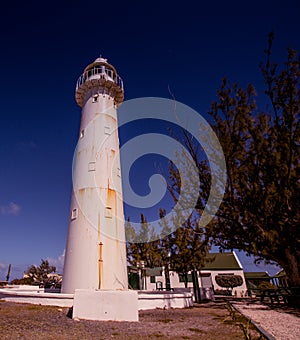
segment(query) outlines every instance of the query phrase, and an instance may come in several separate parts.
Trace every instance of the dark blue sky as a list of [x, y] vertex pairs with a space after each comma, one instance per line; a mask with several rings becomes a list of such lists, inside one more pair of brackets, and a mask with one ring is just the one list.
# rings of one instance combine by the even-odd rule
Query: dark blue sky
[[[295, 1], [254, 1], [250, 2], [232, 1], [223, 2], [185, 1], [113, 1], [53, 1], [48, 4], [46, 2], [30, 1], [8, 1], [1, 5], [0, 20], [1, 54], [1, 71], [0, 94], [1, 98], [0, 171], [0, 280], [5, 278], [8, 263], [12, 263], [12, 278], [18, 276], [31, 263], [39, 264], [41, 258], [54, 258], [59, 266], [58, 258], [64, 251], [66, 239], [72, 181], [71, 176], [72, 159], [77, 138], [80, 119], [80, 109], [74, 101], [74, 91], [76, 80], [86, 66], [101, 54], [116, 67], [125, 84], [125, 99], [153, 96], [171, 98], [169, 88], [176, 99], [202, 113], [208, 110], [223, 76], [244, 85], [251, 81], [261, 92], [263, 85], [258, 63], [266, 59], [263, 52], [267, 44], [267, 35], [270, 30], [275, 30], [274, 58], [281, 63], [284, 59], [287, 46], [300, 50], [299, 4]], [[263, 95], [257, 99], [264, 104]]]

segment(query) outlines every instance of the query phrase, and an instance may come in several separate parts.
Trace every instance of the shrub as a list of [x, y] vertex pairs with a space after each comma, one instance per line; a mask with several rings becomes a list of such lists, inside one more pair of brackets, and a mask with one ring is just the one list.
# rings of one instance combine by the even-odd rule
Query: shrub
[[19, 279], [17, 279], [12, 280], [11, 283], [11, 284], [16, 285], [32, 285], [34, 282], [33, 278], [30, 277]]
[[241, 276], [239, 275], [217, 275], [215, 278], [217, 284], [221, 287], [225, 288], [229, 288], [234, 289], [232, 288], [240, 286], [243, 284], [243, 280]]
[[262, 289], [274, 289], [278, 288], [278, 287], [269, 282], [265, 281], [262, 281], [257, 287], [257, 288]]

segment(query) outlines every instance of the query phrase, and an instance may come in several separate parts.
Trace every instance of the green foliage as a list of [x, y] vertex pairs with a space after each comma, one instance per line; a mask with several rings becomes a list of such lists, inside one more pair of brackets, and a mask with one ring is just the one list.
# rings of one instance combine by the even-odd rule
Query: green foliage
[[[183, 138], [181, 142], [185, 147], [180, 154], [177, 154], [176, 166], [171, 162], [169, 166], [169, 178], [168, 189], [174, 202], [175, 206], [174, 210], [175, 214], [171, 222], [174, 227], [175, 231], [169, 235], [169, 242], [171, 245], [171, 256], [170, 261], [171, 265], [171, 269], [186, 278], [185, 286], [187, 283], [188, 272], [200, 270], [204, 265], [206, 256], [211, 246], [210, 239], [205, 229], [199, 225], [200, 218], [205, 206], [209, 193], [206, 189], [210, 184], [210, 177], [209, 168], [204, 160], [200, 160], [198, 146], [194, 144], [187, 133], [183, 128], [182, 132]], [[191, 203], [194, 199], [195, 191], [196, 193], [196, 210], [187, 218], [183, 218], [183, 212], [190, 208]], [[181, 174], [178, 169], [178, 164], [184, 164], [187, 169]], [[196, 167], [197, 171], [193, 171], [189, 172], [189, 169]], [[195, 174], [199, 173], [199, 178], [195, 178]], [[182, 190], [183, 186], [191, 189]], [[188, 159], [186, 149], [191, 157]], [[195, 190], [200, 183], [198, 190]], [[183, 223], [177, 221], [184, 221]]]
[[[173, 214], [171, 218], [166, 218], [166, 212], [163, 208], [159, 210], [159, 214], [161, 230], [160, 235], [156, 235], [151, 226], [147, 222], [144, 216], [141, 214], [141, 227], [139, 232], [135, 232], [128, 219], [126, 226], [127, 252], [129, 263], [136, 266], [143, 260], [146, 267], [152, 267], [165, 266], [166, 286], [167, 287], [168, 276], [169, 270], [175, 271], [179, 274], [186, 278], [189, 272], [201, 269], [204, 265], [205, 258], [211, 246], [209, 237], [206, 236], [205, 229], [199, 226], [199, 220], [204, 209], [208, 194], [204, 189], [210, 182], [210, 178], [209, 169], [206, 163], [197, 159], [197, 148], [190, 142], [186, 133], [183, 129], [184, 142], [186, 149], [183, 148], [182, 152], [177, 155], [176, 166], [171, 162], [169, 166], [169, 176], [168, 189], [174, 202]], [[191, 202], [196, 200], [197, 211], [186, 217], [185, 212], [190, 208]], [[197, 169], [201, 169], [201, 180], [197, 178], [198, 174]], [[177, 166], [180, 164], [184, 172], [180, 173]], [[193, 163], [187, 155], [186, 148], [188, 150]], [[198, 194], [197, 186], [200, 181], [200, 188]], [[157, 241], [150, 242], [148, 241], [155, 239]], [[183, 186], [187, 190], [182, 190]], [[187, 287], [187, 279], [185, 284]]]
[[30, 280], [31, 278], [33, 282], [40, 284], [45, 285], [51, 284], [53, 280], [48, 274], [53, 273], [56, 271], [56, 267], [49, 264], [48, 260], [43, 260], [42, 258], [40, 266], [36, 266], [32, 265], [29, 267], [25, 273], [28, 277]]
[[252, 337], [249, 331], [249, 330], [251, 323], [250, 319], [249, 319], [246, 324], [242, 323], [243, 322], [239, 323], [239, 325], [243, 332], [243, 334], [245, 338], [245, 340], [252, 340]]
[[240, 286], [243, 284], [243, 280], [241, 276], [239, 275], [217, 275], [215, 278], [216, 282], [220, 287], [227, 288], [232, 288]]
[[148, 222], [143, 214], [141, 214], [140, 226], [141, 226], [137, 233], [131, 225], [129, 218], [126, 224], [126, 236], [128, 241], [127, 244], [127, 258], [129, 263], [134, 266], [138, 267], [143, 263], [143, 267], [152, 268], [157, 267], [161, 265], [162, 255], [159, 250], [159, 240], [150, 242], [152, 240], [156, 238], [154, 234], [154, 230]]
[[225, 196], [216, 217], [211, 225], [211, 234], [216, 244], [225, 249], [241, 249], [256, 256], [258, 260], [264, 260], [277, 263], [285, 269], [291, 285], [300, 286], [300, 271], [299, 267], [300, 253], [300, 230], [299, 226], [300, 216], [299, 204], [300, 198], [299, 164], [300, 154], [300, 62], [299, 57], [295, 51], [288, 49], [287, 54], [287, 60], [281, 70], [277, 64], [271, 62], [271, 54], [273, 38], [272, 33], [269, 38], [269, 44], [266, 63], [261, 65], [261, 69], [266, 85], [266, 94], [271, 106], [267, 113], [256, 108], [256, 93], [254, 87], [250, 84], [244, 89], [235, 84], [230, 86], [225, 78], [218, 92], [218, 100], [213, 103], [209, 113], [213, 121], [213, 126], [223, 148], [226, 161], [228, 179]]
[[[144, 267], [151, 268], [164, 266], [166, 269], [165, 273], [167, 282], [169, 270], [175, 271], [186, 278], [189, 271], [200, 269], [203, 265], [205, 256], [208, 252], [209, 246], [208, 240], [203, 240], [203, 235], [197, 224], [197, 219], [194, 217], [190, 217], [181, 228], [177, 228], [172, 234], [168, 221], [164, 218], [166, 214], [166, 210], [160, 209], [159, 213], [162, 226], [162, 234], [168, 235], [164, 237], [151, 242], [140, 242], [140, 240], [149, 240], [153, 239], [154, 230], [147, 221], [143, 214], [141, 214], [141, 229], [136, 233], [131, 225], [130, 220], [127, 221], [126, 228], [127, 240], [130, 236], [130, 242], [127, 242], [127, 258], [129, 263], [136, 267], [140, 267], [142, 263]], [[185, 283], [187, 286], [187, 279]]]
[[205, 257], [208, 252], [209, 248], [208, 240], [203, 239], [203, 235], [200, 231], [197, 225], [197, 218], [190, 217], [184, 224], [181, 228], [179, 228], [170, 236], [172, 240], [171, 257], [170, 256], [171, 269], [175, 271], [180, 274], [187, 279], [188, 272], [195, 270], [200, 270], [204, 265]]
[[14, 285], [33, 285], [34, 283], [34, 281], [32, 277], [28, 277], [20, 279], [15, 279], [11, 281], [11, 284]]
[[278, 287], [271, 283], [266, 281], [262, 281], [257, 287], [259, 289], [274, 289], [278, 288]]
[[[285, 271], [291, 286], [300, 286], [300, 230], [299, 226], [300, 218], [299, 204], [300, 200], [300, 125], [299, 121], [300, 109], [300, 60], [297, 52], [291, 49], [287, 49], [287, 59], [282, 68], [271, 61], [273, 37], [270, 33], [265, 65], [261, 63], [261, 70], [266, 86], [265, 94], [270, 106], [267, 111], [258, 108], [256, 104], [256, 92], [252, 83], [244, 88], [235, 83], [231, 86], [225, 78], [217, 92], [217, 100], [213, 102], [208, 113], [214, 130], [222, 146], [225, 157], [227, 172], [226, 192], [219, 210], [211, 223], [205, 227], [199, 226], [200, 218], [205, 208], [211, 185], [209, 166], [191, 137], [183, 131], [182, 141], [199, 171], [200, 185], [196, 184], [197, 179], [189, 174], [190, 165], [184, 152], [178, 156], [178, 161], [186, 165], [187, 170], [185, 176], [181, 178], [178, 170], [174, 164], [170, 163], [168, 188], [175, 204], [181, 201], [174, 218], [166, 223], [172, 226], [172, 233], [166, 237], [165, 243], [158, 242], [147, 251], [145, 245], [135, 253], [139, 259], [145, 257], [147, 263], [165, 263], [167, 259], [166, 254], [170, 254], [171, 268], [184, 275], [189, 271], [201, 267], [205, 253], [209, 250], [211, 240], [222, 249], [240, 249], [255, 256], [258, 262], [262, 260], [280, 265]], [[195, 210], [185, 223], [181, 223], [182, 213], [191, 201], [191, 192], [181, 192], [182, 187], [187, 181], [192, 189], [197, 185], [199, 195]], [[154, 261], [144, 254], [154, 249], [159, 250], [159, 256]]]

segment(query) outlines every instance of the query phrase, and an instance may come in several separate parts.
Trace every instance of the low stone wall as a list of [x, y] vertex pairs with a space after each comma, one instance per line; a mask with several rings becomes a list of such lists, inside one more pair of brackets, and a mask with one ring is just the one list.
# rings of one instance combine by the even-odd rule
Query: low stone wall
[[[199, 288], [201, 297], [201, 301], [209, 301], [214, 300], [214, 296], [212, 288], [203, 288], [201, 287]], [[193, 288], [191, 287], [187, 288], [175, 288], [173, 289], [174, 293], [189, 293], [193, 294], [193, 301], [195, 301], [194, 296]]]
[[[74, 294], [50, 293], [44, 291], [44, 290], [37, 287], [34, 289], [27, 289], [21, 286], [16, 288], [0, 289], [0, 298], [9, 301], [23, 303], [58, 306], [59, 307], [73, 307], [74, 303]], [[138, 310], [144, 310], [160, 308], [185, 308], [193, 306], [193, 294], [190, 292], [174, 292], [146, 291], [138, 291]]]
[[148, 292], [144, 291], [140, 291], [138, 295], [138, 309], [143, 310], [161, 308], [166, 308], [164, 309], [173, 308], [185, 308], [193, 306], [193, 294], [188, 292], [179, 293], [165, 292], [160, 292], [150, 291]]
[[73, 307], [73, 302], [74, 294], [49, 293], [44, 292], [44, 289], [23, 289], [23, 286], [21, 289], [17, 288], [1, 289], [0, 292], [0, 298], [6, 301], [16, 302], [21, 303], [26, 303], [42, 305], [48, 305], [62, 307]]

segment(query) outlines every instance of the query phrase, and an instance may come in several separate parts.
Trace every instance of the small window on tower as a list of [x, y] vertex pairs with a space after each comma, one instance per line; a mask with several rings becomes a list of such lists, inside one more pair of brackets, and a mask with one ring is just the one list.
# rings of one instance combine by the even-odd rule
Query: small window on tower
[[99, 96], [98, 95], [94, 95], [92, 99], [92, 101], [93, 103], [98, 102], [98, 98]]
[[117, 171], [117, 176], [120, 177], [121, 177], [121, 170], [118, 166]]
[[72, 209], [71, 214], [71, 220], [75, 220], [78, 216], [78, 212], [77, 208], [73, 208], [75, 209]]
[[104, 133], [108, 135], [110, 135], [111, 134], [110, 130], [111, 131], [109, 126], [105, 126], [104, 129]]
[[84, 136], [84, 130], [81, 130], [80, 133], [80, 138], [83, 138]]
[[88, 171], [90, 172], [91, 171], [95, 171], [96, 169], [95, 163], [96, 164], [95, 162], [89, 162], [88, 167]]
[[108, 218], [112, 218], [112, 208], [107, 206], [105, 209], [105, 217]]

